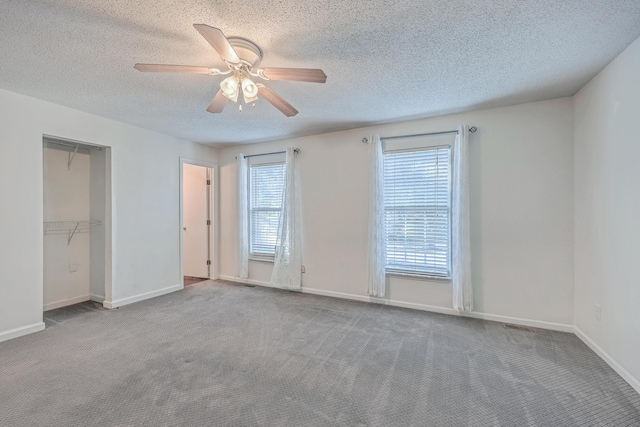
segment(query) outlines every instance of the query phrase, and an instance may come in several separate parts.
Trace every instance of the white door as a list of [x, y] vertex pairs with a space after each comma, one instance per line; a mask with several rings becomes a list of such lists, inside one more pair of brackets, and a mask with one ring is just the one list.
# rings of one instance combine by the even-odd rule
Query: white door
[[183, 168], [183, 210], [184, 276], [204, 278], [209, 278], [209, 269], [208, 260], [209, 254], [208, 195], [209, 187], [207, 183], [207, 168], [184, 163]]

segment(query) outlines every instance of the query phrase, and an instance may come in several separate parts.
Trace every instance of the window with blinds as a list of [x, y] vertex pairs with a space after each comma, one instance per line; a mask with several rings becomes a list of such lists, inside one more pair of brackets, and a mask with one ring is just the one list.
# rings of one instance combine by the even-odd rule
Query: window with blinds
[[250, 255], [260, 257], [273, 257], [275, 253], [275, 247], [277, 239], [278, 227], [281, 211], [285, 178], [285, 163], [259, 164], [250, 166], [250, 203], [249, 207], [250, 227]]
[[387, 272], [405, 274], [450, 278], [450, 255], [451, 217], [450, 213], [451, 197], [450, 171], [451, 167], [451, 151], [449, 146], [438, 146], [414, 150], [392, 151], [384, 153], [384, 189], [385, 223], [386, 267]]

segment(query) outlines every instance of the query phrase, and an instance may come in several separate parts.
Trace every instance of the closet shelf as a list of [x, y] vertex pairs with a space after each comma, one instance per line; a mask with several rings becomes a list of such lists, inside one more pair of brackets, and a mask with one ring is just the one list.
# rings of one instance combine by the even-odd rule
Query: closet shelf
[[68, 234], [68, 240], [67, 244], [69, 245], [75, 233], [79, 233], [90, 232], [92, 228], [99, 226], [103, 223], [98, 220], [91, 220], [87, 221], [44, 221], [44, 235], [57, 234]]

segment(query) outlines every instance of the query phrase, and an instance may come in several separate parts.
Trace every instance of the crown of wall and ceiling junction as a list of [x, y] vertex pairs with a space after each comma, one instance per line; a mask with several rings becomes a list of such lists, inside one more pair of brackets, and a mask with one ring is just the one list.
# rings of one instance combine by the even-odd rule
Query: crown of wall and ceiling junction
[[[3, 2], [0, 6], [0, 86], [5, 89], [196, 142], [223, 144], [263, 141], [353, 128], [374, 124], [541, 100], [573, 95], [640, 34], [640, 3], [636, 0], [575, 0], [497, 1], [469, 2], [464, 0], [434, 1], [385, 0], [312, 2], [287, 0], [259, 2], [253, 1], [142, 0], [134, 2], [88, 2], [80, 0], [44, 0], [24, 2]], [[261, 99], [254, 108], [231, 108], [213, 116], [205, 109], [218, 90], [220, 82], [210, 75], [147, 75], [133, 70], [133, 63], [195, 64], [223, 69], [224, 64], [191, 24], [200, 21], [224, 30], [225, 36], [239, 36], [255, 42], [264, 52], [260, 67], [320, 68], [329, 76], [325, 85], [271, 81], [268, 86], [301, 111], [296, 117], [287, 117]]]

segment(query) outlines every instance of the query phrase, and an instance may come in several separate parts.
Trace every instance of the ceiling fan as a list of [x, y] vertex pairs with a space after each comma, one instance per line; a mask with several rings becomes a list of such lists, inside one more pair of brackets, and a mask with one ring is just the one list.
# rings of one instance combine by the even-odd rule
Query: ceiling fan
[[[325, 83], [327, 77], [323, 71], [319, 69], [289, 68], [257, 68], [262, 58], [262, 51], [255, 43], [240, 37], [225, 37], [220, 29], [203, 24], [193, 24], [196, 29], [216, 51], [228, 67], [228, 70], [195, 66], [148, 64], [135, 64], [134, 68], [143, 72], [172, 72], [217, 75], [231, 75], [220, 82], [220, 88], [207, 109], [211, 113], [221, 113], [229, 101], [238, 102], [238, 98], [241, 91], [245, 103], [255, 102], [260, 96], [270, 103], [288, 117], [295, 116], [298, 112], [295, 108], [276, 93], [261, 83], [256, 83], [250, 78], [259, 78], [265, 80], [280, 80]], [[238, 107], [242, 112], [242, 104]]]

